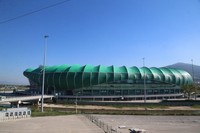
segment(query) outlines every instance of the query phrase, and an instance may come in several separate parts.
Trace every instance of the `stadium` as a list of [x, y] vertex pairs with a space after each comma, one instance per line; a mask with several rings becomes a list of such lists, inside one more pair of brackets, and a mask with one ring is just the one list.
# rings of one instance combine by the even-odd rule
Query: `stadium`
[[[128, 100], [141, 100], [145, 98], [150, 99], [176, 98], [183, 96], [182, 95], [180, 86], [193, 83], [191, 75], [187, 72], [183, 70], [169, 68], [163, 67], [159, 68], [153, 67], [150, 68], [144, 67], [139, 68], [134, 66], [132, 67], [128, 67], [124, 66], [118, 67], [112, 65], [107, 67], [102, 65], [95, 66], [89, 65], [83, 65], [85, 66], [77, 65], [62, 65], [58, 66], [45, 66], [45, 94], [53, 94], [64, 98], [68, 98], [76, 96], [79, 96], [79, 98], [87, 98], [109, 100], [121, 100], [119, 99]], [[43, 66], [36, 68], [29, 68], [22, 73], [27, 77], [30, 83], [30, 89], [36, 91], [41, 92], [42, 81], [43, 71]]]

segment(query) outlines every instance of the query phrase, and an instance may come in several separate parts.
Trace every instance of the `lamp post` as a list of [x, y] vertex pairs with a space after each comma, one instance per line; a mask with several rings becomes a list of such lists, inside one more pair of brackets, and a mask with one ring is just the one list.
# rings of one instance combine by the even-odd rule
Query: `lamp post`
[[45, 40], [44, 50], [44, 54], [43, 67], [43, 77], [42, 86], [42, 90], [41, 103], [41, 112], [43, 112], [43, 108], [44, 98], [44, 91], [45, 77], [45, 71], [46, 57], [46, 50], [47, 44], [47, 40], [49, 36], [47, 35], [44, 36]]
[[75, 103], [76, 113], [77, 115], [77, 100], [78, 94], [81, 92], [77, 92], [76, 95], [76, 99]]
[[145, 58], [143, 58], [143, 63], [144, 77], [144, 103], [146, 103], [146, 79], [145, 66]]
[[[191, 59], [192, 67], [192, 78], [194, 83], [195, 83], [194, 78], [194, 69], [193, 65], [194, 67], [193, 63], [193, 59]], [[196, 91], [195, 93], [195, 101], [196, 99]]]
[[194, 82], [194, 70], [193, 63], [193, 59], [191, 59], [192, 67], [192, 76]]

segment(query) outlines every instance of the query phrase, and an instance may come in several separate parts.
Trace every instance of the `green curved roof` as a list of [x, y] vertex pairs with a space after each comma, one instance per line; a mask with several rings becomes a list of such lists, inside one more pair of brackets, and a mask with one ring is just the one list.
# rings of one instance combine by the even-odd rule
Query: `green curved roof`
[[[128, 67], [124, 66], [118, 67], [111, 65], [113, 66], [108, 66], [108, 67], [100, 65], [96, 66], [88, 65], [83, 66], [77, 65], [71, 65], [73, 66], [66, 65], [62, 65], [60, 66], [46, 66], [45, 69], [45, 85], [49, 86], [53, 86], [57, 88], [58, 89], [74, 89], [78, 88], [87, 87], [98, 84], [115, 82], [116, 81], [131, 80], [135, 81], [144, 79], [144, 75], [146, 75], [146, 80], [154, 81], [158, 82], [165, 83], [180, 85], [189, 84], [193, 82], [191, 75], [187, 72], [182, 70], [162, 67], [163, 68], [156, 68], [154, 67], [150, 68], [144, 67], [140, 68], [133, 66], [135, 67]], [[42, 67], [35, 68], [37, 69], [30, 68], [24, 71], [24, 75], [30, 80], [38, 84], [42, 84]]]

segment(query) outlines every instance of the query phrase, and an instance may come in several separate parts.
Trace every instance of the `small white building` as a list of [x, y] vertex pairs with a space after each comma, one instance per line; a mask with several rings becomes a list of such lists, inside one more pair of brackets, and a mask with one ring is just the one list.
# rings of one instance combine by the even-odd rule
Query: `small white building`
[[10, 109], [0, 111], [0, 123], [1, 121], [12, 120], [25, 118], [29, 118], [31, 115], [31, 110], [27, 108], [8, 108]]

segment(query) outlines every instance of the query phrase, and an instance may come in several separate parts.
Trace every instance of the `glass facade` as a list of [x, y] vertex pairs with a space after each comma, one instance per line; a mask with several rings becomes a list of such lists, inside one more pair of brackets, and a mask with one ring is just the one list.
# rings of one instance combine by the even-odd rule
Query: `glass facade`
[[[79, 95], [87, 96], [91, 96], [95, 95], [100, 96], [113, 96], [122, 95], [120, 96], [127, 95], [144, 95], [144, 82], [142, 81], [138, 81], [138, 83], [134, 83], [129, 81], [125, 81], [121, 82], [116, 82], [107, 84], [103, 84], [91, 86], [86, 88], [76, 89], [73, 91], [73, 95], [77, 95], [75, 94], [79, 93]], [[168, 94], [175, 94], [180, 93], [180, 86], [175, 85], [171, 84], [163, 83], [153, 83], [150, 81], [149, 81], [145, 84], [146, 88], [146, 94], [149, 95]]]

